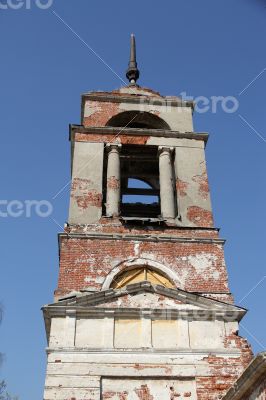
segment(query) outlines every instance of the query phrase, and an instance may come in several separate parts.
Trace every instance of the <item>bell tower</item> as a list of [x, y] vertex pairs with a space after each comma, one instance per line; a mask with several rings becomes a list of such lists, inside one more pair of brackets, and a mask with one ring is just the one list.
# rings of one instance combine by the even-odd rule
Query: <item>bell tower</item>
[[219, 400], [237, 379], [251, 359], [252, 354], [247, 341], [238, 335], [238, 324], [247, 311], [235, 305], [229, 289], [223, 250], [224, 242], [213, 222], [205, 156], [208, 134], [193, 130], [193, 103], [174, 96], [162, 96], [155, 91], [138, 86], [139, 71], [137, 67], [135, 37], [131, 36], [130, 60], [126, 75], [130, 85], [111, 92], [93, 92], [82, 95], [81, 125], [70, 125], [72, 183], [71, 188], [69, 215], [64, 232], [59, 234], [60, 269], [54, 303], [43, 307], [48, 344], [48, 364], [44, 400], [176, 400]]

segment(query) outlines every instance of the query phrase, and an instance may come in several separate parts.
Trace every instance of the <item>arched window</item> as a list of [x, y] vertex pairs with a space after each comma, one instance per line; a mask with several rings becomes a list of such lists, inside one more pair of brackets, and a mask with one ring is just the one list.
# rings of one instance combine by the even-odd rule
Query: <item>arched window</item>
[[148, 267], [143, 266], [141, 267], [137, 267], [133, 269], [127, 270], [122, 272], [115, 277], [110, 287], [114, 289], [119, 289], [127, 286], [127, 285], [136, 283], [144, 281], [148, 281], [156, 285], [161, 285], [168, 288], [175, 288], [175, 286], [171, 280], [159, 271], [152, 269]]
[[160, 214], [160, 192], [159, 175], [158, 152], [157, 146], [125, 145], [122, 148], [120, 155], [121, 169], [121, 214], [123, 217], [152, 218], [158, 218]]

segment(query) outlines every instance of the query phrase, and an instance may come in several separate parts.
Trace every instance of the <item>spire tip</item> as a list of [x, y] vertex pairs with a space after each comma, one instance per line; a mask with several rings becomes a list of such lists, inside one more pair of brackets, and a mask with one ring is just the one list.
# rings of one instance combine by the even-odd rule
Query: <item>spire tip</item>
[[127, 73], [126, 71], [126, 76], [130, 83], [130, 84], [135, 85], [139, 77], [139, 71], [137, 67], [136, 54], [136, 45], [135, 36], [132, 32], [131, 36], [130, 53], [130, 60], [128, 66]]

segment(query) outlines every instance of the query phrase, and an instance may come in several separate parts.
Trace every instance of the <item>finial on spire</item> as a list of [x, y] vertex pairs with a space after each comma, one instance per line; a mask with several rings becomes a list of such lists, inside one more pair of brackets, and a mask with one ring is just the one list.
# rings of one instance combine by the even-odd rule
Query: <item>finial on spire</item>
[[130, 83], [130, 84], [135, 85], [139, 77], [139, 71], [137, 67], [136, 56], [136, 48], [135, 35], [133, 34], [131, 34], [131, 38], [130, 55], [130, 60], [128, 66], [127, 73], [126, 71], [126, 76], [128, 79]]

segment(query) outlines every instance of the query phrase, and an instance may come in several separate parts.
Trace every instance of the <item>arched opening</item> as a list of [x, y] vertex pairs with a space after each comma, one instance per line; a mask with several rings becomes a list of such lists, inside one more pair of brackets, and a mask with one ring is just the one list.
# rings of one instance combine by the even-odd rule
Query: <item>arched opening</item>
[[121, 164], [121, 215], [124, 217], [158, 218], [160, 214], [160, 195], [159, 174], [159, 170], [157, 154], [158, 151], [156, 147], [150, 146], [123, 146], [120, 156]]
[[131, 216], [142, 216], [157, 217], [160, 212], [159, 201], [159, 190], [155, 188], [141, 179], [131, 178], [127, 178], [127, 182], [126, 186], [123, 190], [121, 205], [121, 209], [122, 215]]
[[165, 275], [160, 271], [155, 270], [147, 266], [142, 266], [134, 268], [123, 271], [114, 278], [111, 284], [111, 288], [116, 289], [120, 289], [125, 287], [130, 284], [133, 284], [144, 281], [148, 281], [155, 285], [161, 285], [168, 288], [175, 288], [174, 283]]
[[122, 112], [114, 116], [107, 122], [106, 126], [115, 127], [120, 127], [150, 129], [162, 129], [169, 130], [170, 128], [168, 124], [162, 119], [156, 115], [148, 112], [142, 112], [137, 110], [135, 111], [128, 111]]

